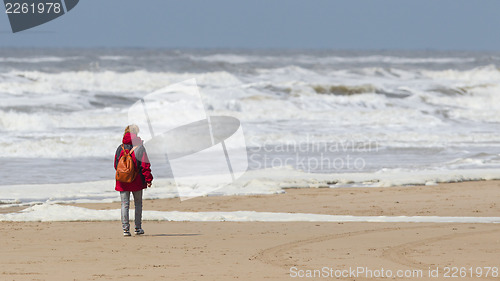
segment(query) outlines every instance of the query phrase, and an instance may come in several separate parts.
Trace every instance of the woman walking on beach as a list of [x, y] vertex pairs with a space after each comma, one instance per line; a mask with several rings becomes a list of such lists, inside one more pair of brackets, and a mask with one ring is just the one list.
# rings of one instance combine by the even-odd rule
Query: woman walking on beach
[[145, 234], [142, 228], [142, 201], [143, 189], [151, 186], [153, 178], [147, 153], [143, 145], [143, 141], [137, 136], [140, 128], [136, 125], [130, 125], [125, 128], [122, 144], [117, 149], [115, 154], [114, 165], [116, 171], [117, 169], [115, 190], [120, 192], [121, 202], [121, 219], [124, 236], [131, 236], [130, 231], [129, 215], [130, 193], [132, 193], [134, 198], [135, 212], [135, 235]]

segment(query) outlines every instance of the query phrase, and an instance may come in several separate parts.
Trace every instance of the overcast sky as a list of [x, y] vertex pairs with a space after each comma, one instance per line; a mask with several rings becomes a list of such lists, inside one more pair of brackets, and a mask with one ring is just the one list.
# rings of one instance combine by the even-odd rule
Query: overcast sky
[[339, 49], [420, 49], [453, 50], [500, 50], [500, 1], [494, 0], [471, 1], [455, 0], [347, 0], [343, 1], [323, 0], [253, 0], [249, 1], [227, 0], [83, 0], [67, 14], [51, 22], [24, 32], [12, 34], [6, 13], [0, 16], [0, 46], [53, 47], [127, 47], [222, 48], [316, 48]]

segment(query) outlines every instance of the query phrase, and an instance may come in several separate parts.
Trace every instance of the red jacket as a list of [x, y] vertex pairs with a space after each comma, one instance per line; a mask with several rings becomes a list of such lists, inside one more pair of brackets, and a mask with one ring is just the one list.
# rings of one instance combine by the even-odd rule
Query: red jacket
[[[147, 188], [147, 183], [152, 182], [153, 178], [151, 172], [150, 165], [146, 150], [143, 145], [140, 145], [132, 152], [132, 158], [135, 164], [138, 169], [138, 174], [133, 182], [129, 183], [125, 183], [116, 181], [115, 191], [138, 191], [142, 189]], [[133, 148], [132, 143], [136, 144], [140, 143], [141, 144], [144, 142], [136, 135], [131, 133], [126, 133], [123, 138], [123, 145], [126, 150], [129, 150]], [[121, 145], [116, 149], [114, 165], [116, 171], [117, 164], [120, 158], [124, 153]]]

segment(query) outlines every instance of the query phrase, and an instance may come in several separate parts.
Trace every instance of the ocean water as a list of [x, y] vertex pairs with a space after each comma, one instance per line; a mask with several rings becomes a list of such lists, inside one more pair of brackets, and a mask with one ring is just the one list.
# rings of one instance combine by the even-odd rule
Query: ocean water
[[[21, 185], [93, 182], [108, 180], [114, 177], [113, 156], [127, 122], [127, 110], [132, 104], [145, 95], [163, 87], [192, 78], [196, 79], [209, 114], [234, 116], [240, 120], [246, 139], [250, 170], [261, 171], [280, 169], [290, 174], [305, 172], [312, 178], [317, 174], [329, 174], [334, 178], [349, 178], [350, 174], [363, 174], [363, 181], [377, 180], [380, 173], [391, 174], [400, 180], [402, 174], [457, 174], [449, 181], [460, 180], [461, 171], [474, 170], [475, 177], [496, 177], [494, 171], [500, 167], [500, 53], [454, 52], [324, 51], [296, 50], [162, 50], [140, 49], [0, 49], [0, 126], [1, 162], [0, 201], [17, 200], [1, 192], [2, 188]], [[169, 174], [151, 164], [156, 178], [166, 178]], [[188, 114], [196, 109], [179, 100], [179, 106]], [[271, 172], [262, 177], [268, 181], [274, 177]], [[436, 180], [432, 177], [422, 182]]]

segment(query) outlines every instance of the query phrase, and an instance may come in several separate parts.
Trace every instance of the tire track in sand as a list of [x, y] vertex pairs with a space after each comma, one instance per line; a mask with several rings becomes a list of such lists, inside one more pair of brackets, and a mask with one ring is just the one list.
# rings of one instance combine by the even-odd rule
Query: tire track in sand
[[[444, 235], [423, 239], [401, 244], [396, 246], [391, 247], [383, 251], [382, 257], [387, 260], [399, 264], [413, 268], [417, 268], [419, 269], [426, 270], [430, 267], [435, 267], [439, 265], [433, 264], [424, 264], [416, 261], [407, 256], [407, 254], [415, 249], [415, 248], [446, 240], [451, 240], [464, 237], [480, 235], [495, 233], [500, 232], [500, 228], [495, 230], [491, 230], [476, 232], [457, 233]], [[482, 277], [481, 279], [499, 280], [498, 278], [490, 277]]]
[[[264, 263], [283, 268], [284, 268], [298, 265], [287, 258], [294, 249], [310, 244], [319, 243], [327, 241], [351, 237], [380, 233], [396, 231], [405, 231], [417, 229], [422, 230], [423, 228], [428, 229], [445, 228], [450, 226], [448, 224], [430, 225], [424, 227], [420, 226], [410, 227], [396, 227], [365, 230], [318, 236], [307, 239], [296, 240], [268, 248], [262, 250], [248, 259], [253, 260], [258, 260]], [[413, 269], [418, 269], [427, 270], [431, 264], [423, 264], [413, 260], [406, 256], [413, 248], [431, 243], [435, 243], [444, 240], [449, 240], [463, 237], [500, 232], [500, 228], [496, 230], [492, 230], [477, 232], [456, 233], [452, 234], [444, 235], [422, 239], [389, 247], [383, 251], [380, 257], [394, 263], [406, 266]], [[358, 280], [364, 280], [362, 277]], [[486, 280], [491, 278], [482, 278]]]
[[[374, 229], [370, 229], [358, 231], [326, 235], [314, 237], [313, 238], [296, 240], [265, 249], [259, 252], [255, 256], [250, 257], [250, 260], [259, 260], [264, 263], [269, 264], [280, 267], [288, 266], [292, 266], [295, 264], [290, 264], [285, 257], [286, 252], [290, 252], [293, 248], [297, 248], [309, 244], [324, 242], [330, 240], [340, 239], [348, 237], [359, 236], [368, 234], [377, 233], [396, 231], [401, 230], [421, 229], [421, 226], [415, 226], [417, 227], [404, 228], [398, 227]], [[443, 226], [428, 226], [432, 228], [439, 227], [445, 227]]]

